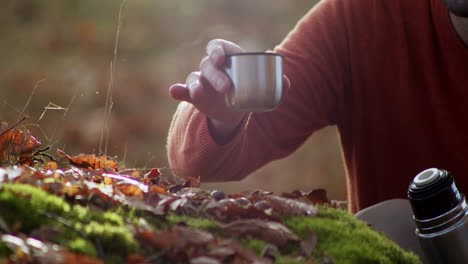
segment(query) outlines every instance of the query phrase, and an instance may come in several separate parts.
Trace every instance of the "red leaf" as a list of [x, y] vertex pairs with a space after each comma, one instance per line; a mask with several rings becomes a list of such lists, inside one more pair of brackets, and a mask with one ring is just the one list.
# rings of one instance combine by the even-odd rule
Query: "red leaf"
[[154, 178], [161, 175], [160, 171], [158, 170], [160, 169], [155, 168], [154, 167], [151, 171], [144, 175], [145, 180], [146, 179], [149, 179]]

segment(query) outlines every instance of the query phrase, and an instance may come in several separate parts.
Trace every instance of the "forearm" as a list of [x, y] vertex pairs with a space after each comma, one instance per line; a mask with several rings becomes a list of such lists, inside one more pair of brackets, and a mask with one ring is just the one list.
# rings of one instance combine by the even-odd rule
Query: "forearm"
[[223, 135], [224, 144], [214, 138], [210, 130], [208, 118], [195, 109], [191, 104], [185, 103], [181, 103], [178, 108], [172, 122], [169, 132], [167, 145], [168, 157], [170, 165], [176, 175], [182, 177], [201, 177], [202, 181], [220, 181], [237, 180], [246, 176], [245, 167], [241, 165], [245, 156], [240, 155], [244, 148], [244, 137], [241, 127], [246, 125], [246, 118], [236, 125], [235, 130]]

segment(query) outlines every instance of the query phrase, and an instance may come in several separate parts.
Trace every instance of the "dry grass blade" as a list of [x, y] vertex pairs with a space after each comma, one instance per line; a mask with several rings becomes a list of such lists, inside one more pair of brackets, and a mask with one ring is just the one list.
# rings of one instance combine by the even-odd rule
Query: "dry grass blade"
[[[114, 49], [113, 58], [110, 64], [110, 75], [106, 99], [105, 112], [105, 124], [101, 131], [101, 135], [99, 147], [99, 153], [103, 153], [103, 155], [107, 155], [108, 144], [110, 133], [110, 121], [113, 104], [112, 95], [112, 90], [114, 82], [114, 74], [116, 70], [118, 50], [118, 46], [120, 33], [121, 23], [121, 19], [123, 7], [126, 1], [127, 0], [122, 0], [120, 6], [118, 15], [116, 35]], [[104, 139], [104, 152], [102, 152], [102, 147], [103, 141]]]
[[25, 110], [26, 110], [30, 103], [33, 96], [34, 96], [35, 92], [39, 86], [39, 84], [45, 81], [47, 79], [42, 79], [38, 81], [37, 81], [33, 88], [29, 97], [25, 105], [21, 111], [20, 115], [18, 119], [18, 123], [24, 115]]

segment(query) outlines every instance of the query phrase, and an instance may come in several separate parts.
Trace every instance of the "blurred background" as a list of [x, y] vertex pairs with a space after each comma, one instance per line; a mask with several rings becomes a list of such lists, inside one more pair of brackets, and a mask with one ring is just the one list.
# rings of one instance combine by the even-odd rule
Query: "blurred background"
[[[161, 0], [128, 0], [123, 3], [116, 0], [3, 0], [0, 17], [0, 119], [12, 125], [24, 114], [28, 118], [19, 125], [23, 129], [28, 129], [43, 142], [43, 146], [52, 146], [52, 155], [59, 148], [71, 155], [82, 153], [103, 153], [107, 141], [107, 154], [129, 168], [168, 168], [165, 145], [169, 124], [178, 103], [168, 96], [168, 87], [175, 82], [184, 82], [187, 75], [198, 68], [200, 61], [205, 55], [205, 44], [213, 38], [223, 38], [238, 43], [247, 51], [262, 51], [275, 48], [301, 17], [316, 4], [315, 0]], [[346, 186], [338, 136], [335, 128], [331, 126], [313, 135], [303, 147], [287, 159], [270, 163], [241, 182], [225, 183], [204, 183], [202, 187], [230, 192], [259, 189], [281, 193], [298, 189], [306, 191], [325, 187], [331, 199], [346, 200]], [[112, 104], [110, 115], [106, 114], [106, 105]], [[108, 92], [111, 73], [113, 81], [109, 97]], [[117, 45], [116, 38], [118, 24], [120, 29]], [[111, 66], [116, 49], [116, 62]]]

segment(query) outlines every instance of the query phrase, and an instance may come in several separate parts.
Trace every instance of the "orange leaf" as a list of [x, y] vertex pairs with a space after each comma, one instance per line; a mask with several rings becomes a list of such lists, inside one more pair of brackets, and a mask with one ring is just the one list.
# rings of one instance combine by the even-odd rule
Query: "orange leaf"
[[113, 180], [112, 179], [108, 177], [104, 177], [104, 181], [105, 185], [112, 185], [113, 184]]
[[94, 169], [102, 169], [107, 167], [109, 168], [116, 169], [118, 165], [116, 161], [109, 159], [105, 156], [97, 156], [94, 154], [81, 154], [72, 157], [68, 155], [64, 152], [58, 149], [57, 150], [57, 154], [66, 159], [72, 164], [76, 166], [89, 169], [89, 168]]
[[58, 168], [58, 163], [54, 161], [51, 161], [47, 162], [44, 166], [44, 170], [57, 170]]
[[128, 196], [143, 196], [143, 191], [137, 186], [132, 184], [126, 183], [121, 183], [117, 185], [117, 188], [123, 193]]
[[151, 185], [150, 191], [154, 193], [166, 193], [166, 192], [165, 188], [161, 186], [153, 185], [152, 187]]
[[19, 129], [7, 129], [8, 124], [5, 122], [0, 123], [0, 161], [6, 159], [10, 156], [19, 156], [19, 155], [31, 153], [40, 146], [41, 146], [41, 142], [31, 135], [31, 133], [27, 130], [23, 131]]

